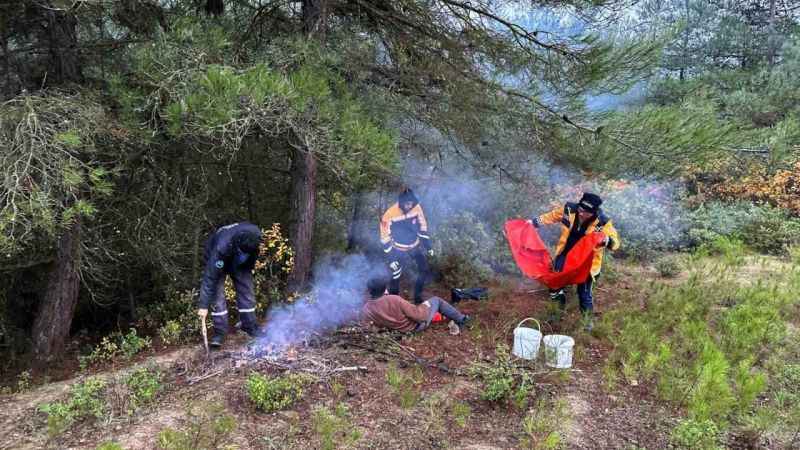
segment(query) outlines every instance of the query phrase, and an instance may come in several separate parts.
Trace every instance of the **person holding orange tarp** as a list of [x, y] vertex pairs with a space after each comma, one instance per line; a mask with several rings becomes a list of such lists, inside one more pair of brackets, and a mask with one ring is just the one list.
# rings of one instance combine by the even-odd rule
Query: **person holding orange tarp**
[[[568, 202], [563, 206], [528, 221], [509, 221], [506, 225], [506, 233], [517, 263], [526, 275], [538, 280], [550, 288], [551, 299], [558, 302], [561, 310], [565, 310], [566, 302], [565, 286], [576, 284], [581, 310], [587, 319], [587, 329], [591, 331], [592, 325], [591, 319], [593, 308], [592, 286], [601, 272], [604, 249], [617, 250], [620, 246], [621, 242], [613, 223], [601, 209], [602, 199], [595, 194], [585, 192], [578, 203]], [[563, 227], [556, 249], [556, 258], [551, 262], [549, 253], [534, 228], [559, 223]]]

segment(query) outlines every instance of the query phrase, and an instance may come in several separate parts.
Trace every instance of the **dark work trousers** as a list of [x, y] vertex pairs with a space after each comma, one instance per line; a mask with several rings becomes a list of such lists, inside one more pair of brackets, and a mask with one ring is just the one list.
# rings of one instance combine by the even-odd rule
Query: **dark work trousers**
[[[593, 295], [592, 293], [593, 283], [596, 277], [590, 275], [587, 281], [576, 286], [581, 312], [588, 313], [593, 310]], [[558, 302], [561, 309], [565, 309], [566, 305], [566, 295], [563, 288], [556, 290], [551, 290], [550, 293], [551, 299]], [[562, 252], [556, 259], [553, 264], [555, 272], [560, 272], [563, 268], [566, 258], [566, 253]]]
[[427, 320], [424, 322], [420, 322], [415, 331], [421, 331], [427, 328], [431, 323], [436, 313], [439, 312], [445, 317], [458, 323], [463, 321], [465, 316], [457, 309], [441, 298], [435, 296], [430, 298], [423, 303], [429, 305], [430, 311]]
[[[254, 284], [251, 271], [247, 270], [240, 271], [236, 270], [229, 275], [232, 279], [236, 293], [236, 301], [242, 326], [242, 330], [252, 335], [257, 331], [257, 325], [255, 313], [255, 308], [256, 302], [254, 292]], [[224, 281], [224, 277], [219, 280], [211, 312], [214, 333], [223, 336], [227, 335], [228, 327], [228, 316], [227, 303], [224, 290]]]
[[399, 295], [400, 287], [400, 282], [404, 269], [408, 267], [412, 258], [415, 262], [417, 267], [418, 275], [414, 289], [414, 295], [413, 299], [416, 304], [422, 301], [421, 295], [430, 275], [430, 269], [425, 252], [421, 245], [418, 246], [408, 251], [400, 251], [394, 248], [387, 254], [387, 258], [392, 278], [389, 284], [389, 293], [395, 295]]

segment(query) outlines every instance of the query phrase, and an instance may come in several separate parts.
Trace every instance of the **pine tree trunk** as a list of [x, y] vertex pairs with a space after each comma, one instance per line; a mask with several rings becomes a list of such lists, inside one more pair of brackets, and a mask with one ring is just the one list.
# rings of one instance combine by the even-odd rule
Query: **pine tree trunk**
[[[288, 286], [291, 291], [297, 291], [306, 287], [309, 280], [312, 261], [312, 251], [316, 198], [317, 162], [312, 149], [304, 144], [294, 147], [292, 155], [290, 204], [293, 218], [290, 230], [290, 238], [295, 253], [294, 258], [294, 267], [288, 281]], [[327, 10], [327, 0], [303, 0], [302, 7], [304, 31], [309, 39], [323, 41], [325, 37]]]
[[80, 69], [77, 41], [77, 19], [69, 13], [54, 7], [39, 6], [41, 13], [47, 21], [47, 36], [49, 59], [49, 68], [46, 78], [46, 85], [58, 85], [68, 82], [80, 81], [82, 77]]
[[365, 200], [365, 194], [359, 190], [355, 195], [353, 208], [353, 212], [351, 217], [351, 221], [348, 228], [347, 251], [352, 252], [358, 250], [361, 245], [361, 211], [363, 208], [363, 204]]
[[44, 295], [39, 306], [33, 326], [32, 335], [34, 354], [37, 361], [42, 362], [51, 361], [63, 350], [70, 331], [72, 321], [77, 303], [79, 290], [79, 269], [81, 257], [81, 237], [82, 225], [79, 219], [59, 237], [56, 259], [48, 275]]
[[302, 290], [308, 284], [312, 260], [312, 247], [316, 200], [316, 190], [317, 162], [311, 150], [295, 147], [292, 157], [292, 165], [291, 170], [292, 184], [290, 204], [293, 218], [291, 222], [290, 237], [294, 251], [294, 267], [289, 279], [289, 290], [294, 291]]

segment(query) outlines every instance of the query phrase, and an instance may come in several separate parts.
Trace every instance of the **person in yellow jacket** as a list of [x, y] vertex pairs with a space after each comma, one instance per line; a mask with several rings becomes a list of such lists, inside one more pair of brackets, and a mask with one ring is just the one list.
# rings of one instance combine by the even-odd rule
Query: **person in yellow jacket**
[[386, 210], [380, 221], [380, 238], [392, 277], [389, 286], [389, 294], [399, 295], [400, 281], [404, 267], [408, 266], [410, 258], [415, 261], [418, 271], [418, 277], [415, 284], [413, 301], [417, 304], [422, 303], [422, 292], [430, 274], [430, 269], [426, 255], [432, 255], [431, 242], [424, 213], [415, 195], [411, 189], [406, 189], [398, 195], [398, 202]]
[[[556, 256], [553, 263], [553, 270], [557, 272], [562, 271], [568, 253], [582, 237], [593, 232], [603, 232], [606, 237], [595, 250], [590, 277], [586, 282], [577, 286], [580, 308], [587, 320], [587, 330], [591, 332], [592, 324], [591, 319], [593, 308], [592, 287], [600, 273], [603, 259], [604, 249], [617, 250], [621, 244], [620, 239], [611, 219], [607, 217], [601, 208], [602, 200], [597, 194], [585, 192], [578, 203], [568, 202], [563, 206], [534, 218], [530, 222], [537, 228], [544, 225], [560, 224], [562, 229], [559, 241], [556, 247]], [[566, 302], [566, 295], [563, 289], [551, 291], [551, 299], [558, 302], [561, 310], [565, 310]]]

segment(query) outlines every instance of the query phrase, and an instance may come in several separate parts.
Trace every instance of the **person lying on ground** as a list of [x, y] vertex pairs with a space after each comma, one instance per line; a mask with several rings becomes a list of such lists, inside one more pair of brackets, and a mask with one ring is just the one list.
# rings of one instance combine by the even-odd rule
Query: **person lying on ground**
[[437, 311], [448, 319], [453, 320], [461, 329], [472, 319], [468, 316], [463, 314], [457, 309], [439, 297], [432, 297], [417, 306], [397, 295], [386, 293], [387, 279], [382, 277], [370, 279], [368, 283], [368, 288], [370, 299], [366, 301], [362, 308], [362, 317], [380, 328], [404, 332], [417, 332], [426, 329], [431, 323]]
[[424, 213], [414, 192], [410, 189], [405, 189], [398, 195], [398, 202], [386, 210], [380, 221], [380, 237], [387, 263], [392, 275], [388, 290], [390, 294], [399, 295], [400, 289], [400, 281], [403, 272], [410, 264], [411, 259], [415, 262], [418, 274], [415, 284], [413, 298], [414, 304], [422, 303], [422, 294], [424, 287], [431, 275], [427, 257], [433, 255], [430, 237]]
[[[567, 254], [583, 236], [595, 232], [602, 232], [607, 237], [599, 244], [594, 253], [590, 275], [587, 281], [578, 285], [577, 290], [581, 310], [585, 318], [587, 332], [592, 330], [593, 301], [592, 288], [600, 273], [602, 264], [604, 249], [617, 250], [621, 245], [620, 239], [611, 219], [601, 209], [602, 200], [598, 195], [586, 192], [578, 203], [568, 202], [563, 206], [534, 218], [529, 221], [534, 227], [559, 223], [562, 225], [560, 238], [556, 248], [556, 256], [553, 263], [553, 271], [560, 272], [564, 269]], [[563, 288], [550, 292], [551, 300], [558, 302], [561, 312], [566, 308], [566, 295]], [[553, 314], [550, 320], [557, 320], [557, 315]]]
[[226, 275], [231, 277], [236, 293], [236, 300], [242, 330], [254, 337], [261, 335], [255, 316], [255, 307], [256, 303], [252, 273], [258, 255], [262, 232], [256, 225], [244, 222], [224, 226], [215, 231], [207, 240], [204, 255], [206, 261], [198, 303], [198, 315], [205, 321], [209, 308], [212, 308], [213, 335], [210, 340], [209, 345], [216, 348], [221, 347], [228, 330], [229, 321], [224, 286]]

